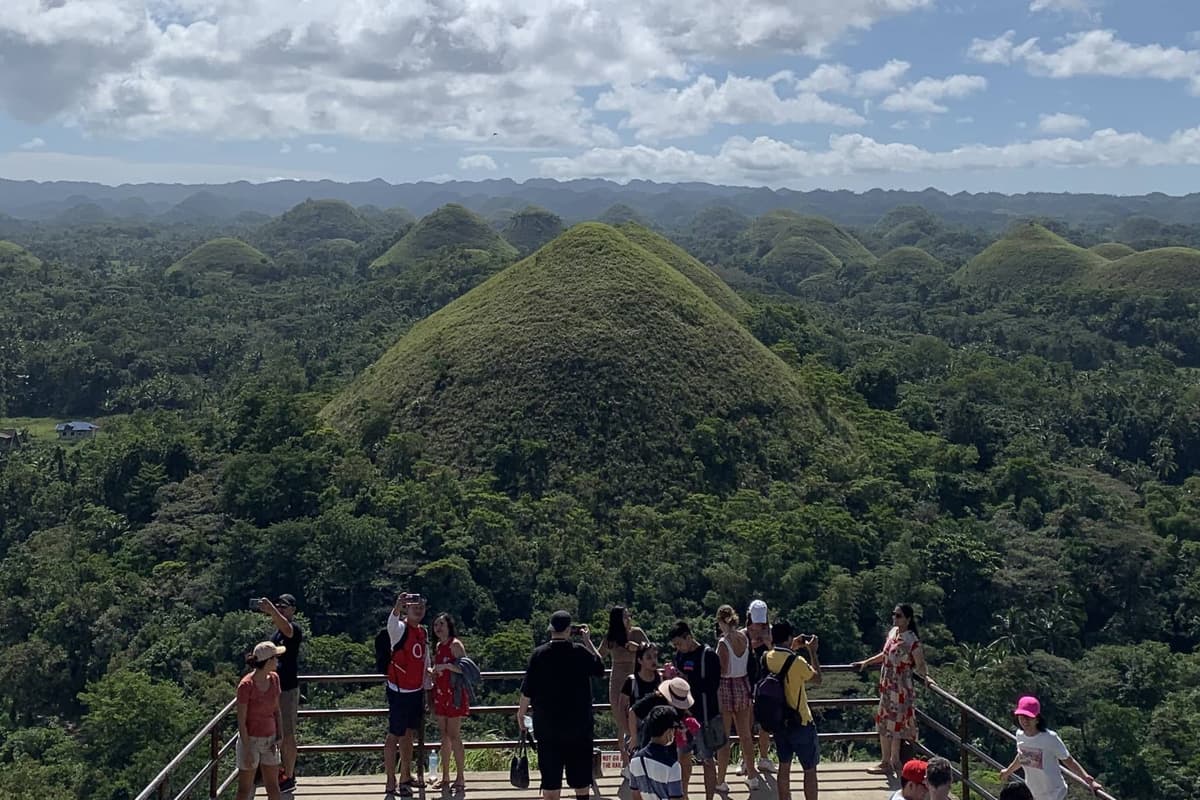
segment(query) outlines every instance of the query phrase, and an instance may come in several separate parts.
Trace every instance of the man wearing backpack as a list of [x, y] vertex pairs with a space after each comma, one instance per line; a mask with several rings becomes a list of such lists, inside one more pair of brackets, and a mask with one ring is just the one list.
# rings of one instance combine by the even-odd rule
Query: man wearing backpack
[[700, 723], [700, 729], [693, 734], [685, 751], [680, 753], [683, 789], [686, 796], [691, 770], [691, 754], [695, 756], [703, 765], [706, 800], [713, 800], [716, 791], [727, 794], [730, 787], [717, 785], [716, 759], [719, 751], [728, 745], [720, 712], [718, 695], [721, 676], [720, 656], [711, 647], [696, 640], [687, 621], [676, 621], [669, 634], [675, 653], [673, 663], [678, 675], [686, 680], [694, 697], [691, 715]]
[[[764, 655], [766, 671], [783, 681], [785, 706], [781, 721], [774, 733], [779, 762], [777, 786], [779, 800], [789, 800], [791, 761], [796, 759], [804, 771], [804, 800], [818, 800], [817, 768], [819, 761], [819, 748], [816, 728], [807, 699], [806, 684], [821, 685], [821, 675], [818, 657], [818, 637], [814, 635], [793, 635], [793, 628], [787, 621], [779, 620], [771, 627], [773, 649]], [[802, 649], [807, 653], [807, 659], [796, 651]]]
[[[403, 593], [398, 596], [388, 619], [386, 628], [392, 649], [386, 668], [386, 692], [389, 710], [388, 734], [385, 741], [386, 794], [391, 795], [399, 791], [400, 797], [412, 797], [413, 735], [423, 723], [425, 692], [431, 688], [430, 669], [431, 664], [426, 631], [420, 626], [426, 611], [425, 599], [419, 595]], [[396, 750], [400, 752], [400, 782], [396, 778]]]

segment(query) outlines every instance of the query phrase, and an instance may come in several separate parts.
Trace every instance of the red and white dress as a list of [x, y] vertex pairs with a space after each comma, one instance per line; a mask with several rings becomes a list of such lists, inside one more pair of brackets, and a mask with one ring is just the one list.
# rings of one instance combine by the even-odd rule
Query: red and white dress
[[883, 650], [884, 659], [881, 666], [879, 685], [879, 705], [876, 717], [877, 729], [880, 734], [906, 741], [917, 741], [917, 731], [915, 712], [913, 678], [915, 663], [914, 654], [920, 647], [919, 638], [911, 631], [901, 632], [894, 626], [889, 632]]
[[[445, 717], [467, 717], [470, 711], [465, 689], [455, 690], [453, 680], [454, 673], [449, 670], [442, 670], [437, 672], [435, 677], [433, 702], [435, 715]], [[453, 639], [437, 645], [433, 664], [449, 664], [455, 661], [452, 648]]]

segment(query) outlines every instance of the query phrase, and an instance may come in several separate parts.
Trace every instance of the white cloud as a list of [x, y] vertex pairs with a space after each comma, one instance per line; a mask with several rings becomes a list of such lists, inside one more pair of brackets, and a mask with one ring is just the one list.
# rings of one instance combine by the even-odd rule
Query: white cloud
[[821, 64], [808, 77], [796, 82], [796, 86], [800, 91], [816, 93], [834, 92], [842, 94], [849, 94], [854, 86], [854, 74], [847, 66], [840, 64]]
[[1092, 4], [1090, 0], [1031, 0], [1029, 7], [1030, 12], [1055, 11], [1059, 12], [1090, 13]]
[[535, 160], [542, 176], [555, 178], [602, 177], [615, 179], [700, 180], [739, 184], [786, 185], [807, 179], [864, 174], [1006, 170], [1036, 167], [1106, 167], [1200, 165], [1200, 127], [1176, 132], [1167, 139], [1157, 140], [1140, 133], [1121, 133], [1111, 129], [1097, 131], [1086, 138], [1045, 138], [1003, 145], [967, 145], [933, 152], [910, 144], [880, 142], [861, 134], [834, 135], [825, 150], [811, 150], [762, 136], [752, 140], [737, 136], [726, 141], [714, 155], [671, 147], [657, 149], [642, 145], [619, 148], [594, 148], [576, 157], [554, 157]]
[[861, 125], [866, 120], [852, 109], [829, 102], [810, 92], [792, 96], [780, 96], [775, 85], [792, 76], [782, 73], [768, 80], [730, 76], [720, 83], [708, 75], [701, 75], [691, 84], [680, 89], [623, 86], [601, 94], [596, 103], [597, 110], [621, 112], [626, 116], [620, 126], [634, 129], [639, 140], [650, 141], [701, 135], [716, 125], [814, 123], [845, 126]]
[[127, 183], [218, 183], [239, 181], [262, 182], [278, 179], [313, 180], [327, 179], [343, 181], [360, 180], [364, 176], [317, 170], [291, 170], [281, 173], [278, 167], [261, 167], [250, 165], [218, 163], [132, 161], [115, 157], [82, 155], [47, 151], [23, 152], [0, 153], [0, 175], [13, 180], [66, 181], [92, 181], [112, 185]]
[[1015, 32], [1010, 30], [993, 40], [974, 39], [969, 47], [968, 56], [983, 63], [1024, 63], [1032, 73], [1060, 79], [1082, 76], [1098, 76], [1122, 78], [1150, 78], [1168, 81], [1189, 80], [1191, 91], [1200, 95], [1200, 51], [1165, 46], [1157, 44], [1137, 45], [1118, 39], [1112, 30], [1093, 30], [1069, 35], [1061, 49], [1047, 52], [1040, 47], [1037, 38], [1031, 38], [1019, 44], [1015, 44]]
[[862, 95], [870, 95], [881, 94], [892, 91], [912, 66], [908, 62], [893, 59], [878, 69], [863, 71], [856, 76], [854, 88], [856, 93]]
[[1043, 133], [1050, 134], [1060, 134], [1071, 133], [1088, 128], [1090, 124], [1088, 118], [1079, 115], [1061, 112], [1052, 114], [1043, 114], [1039, 115], [1038, 130]]
[[613, 145], [616, 136], [594, 120], [580, 90], [686, 80], [711, 63], [802, 54], [817, 56], [854, 30], [866, 30], [884, 18], [932, 7], [933, 0], [807, 0], [803, 4], [748, 0], [733, 13], [724, 1], [620, 0], [462, 0], [406, 3], [383, 0], [298, 3], [293, 0], [89, 0], [85, 2], [4, 0], [0, 24], [0, 107], [19, 119], [36, 122], [55, 119], [95, 133], [140, 138], [183, 133], [231, 140], [339, 135], [368, 141], [433, 139], [480, 144], [499, 131], [511, 147]]
[[821, 64], [806, 78], [795, 80], [795, 86], [801, 92], [824, 93], [835, 93], [863, 97], [882, 94], [893, 91], [911, 68], [911, 63], [901, 60], [893, 59], [878, 68], [856, 72], [844, 64]]
[[19, 145], [19, 149], [25, 151], [38, 150], [43, 148], [46, 146], [46, 142], [40, 137], [35, 137]]
[[322, 155], [332, 155], [337, 153], [338, 151], [335, 146], [327, 145], [320, 143], [308, 143], [305, 149], [310, 153]]
[[895, 112], [924, 113], [946, 113], [949, 109], [939, 101], [947, 99], [958, 99], [987, 88], [987, 80], [981, 76], [957, 74], [944, 79], [924, 78], [899, 90], [882, 100], [881, 107], [885, 110]]
[[499, 167], [491, 156], [484, 154], [478, 154], [459, 158], [457, 163], [460, 170], [467, 171], [496, 171]]

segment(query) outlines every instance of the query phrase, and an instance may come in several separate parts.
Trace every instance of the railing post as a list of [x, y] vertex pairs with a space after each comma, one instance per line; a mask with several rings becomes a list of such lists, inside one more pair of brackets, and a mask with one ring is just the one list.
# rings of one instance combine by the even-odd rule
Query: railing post
[[967, 746], [969, 739], [969, 715], [964, 708], [960, 713], [960, 718], [958, 735], [960, 740], [960, 761], [961, 785], [961, 800], [970, 800], [970, 787], [969, 783], [970, 771], [970, 756]]
[[209, 791], [210, 800], [217, 800], [219, 781], [220, 783], [219, 769], [220, 743], [220, 724], [213, 727], [210, 736], [210, 758]]
[[158, 800], [166, 800], [167, 792], [167, 785], [168, 779], [166, 777], [157, 785], [157, 792]]

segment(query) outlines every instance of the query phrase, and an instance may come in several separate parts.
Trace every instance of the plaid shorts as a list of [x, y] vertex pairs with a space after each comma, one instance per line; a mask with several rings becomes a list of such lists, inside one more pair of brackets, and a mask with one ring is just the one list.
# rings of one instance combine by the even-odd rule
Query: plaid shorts
[[718, 698], [719, 707], [722, 713], [735, 711], [750, 707], [752, 703], [750, 688], [748, 680], [745, 676], [733, 678], [722, 678], [719, 685]]

